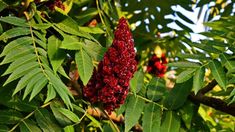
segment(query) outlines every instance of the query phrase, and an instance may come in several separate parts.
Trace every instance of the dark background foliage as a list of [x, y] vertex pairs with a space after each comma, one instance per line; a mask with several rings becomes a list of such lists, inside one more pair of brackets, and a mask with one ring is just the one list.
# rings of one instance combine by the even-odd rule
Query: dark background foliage
[[[0, 0], [0, 102], [0, 131], [21, 131], [25, 132], [48, 131], [64, 131], [68, 132], [79, 131], [144, 131], [148, 132], [183, 131], [235, 131], [235, 107], [234, 70], [235, 66], [234, 55], [235, 30], [234, 5], [234, 0], [214, 0], [210, 1], [196, 0], [182, 0], [176, 1], [168, 0], [162, 1], [148, 0], [18, 0]], [[104, 54], [111, 45], [114, 38], [114, 32], [120, 17], [126, 17], [135, 42], [136, 58], [138, 62], [138, 69], [130, 82], [130, 90], [124, 104], [110, 115], [103, 110], [102, 103], [94, 105], [87, 101], [82, 94], [84, 86], [86, 86], [92, 75], [94, 70], [102, 59]], [[150, 72], [149, 68], [153, 68], [155, 72]], [[156, 56], [155, 60], [151, 56]]]

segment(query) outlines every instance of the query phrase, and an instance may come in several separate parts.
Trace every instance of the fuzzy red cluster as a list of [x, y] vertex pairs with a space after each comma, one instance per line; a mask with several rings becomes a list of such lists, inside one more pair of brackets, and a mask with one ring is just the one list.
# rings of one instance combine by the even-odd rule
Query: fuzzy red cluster
[[155, 55], [154, 53], [149, 61], [147, 68], [147, 72], [152, 73], [150, 74], [154, 74], [159, 77], [163, 77], [165, 73], [167, 70], [167, 66], [164, 64], [167, 64], [167, 60], [165, 56], [165, 53], [164, 55], [163, 53], [161, 57], [157, 57], [156, 53]]
[[121, 18], [118, 25], [116, 30], [114, 33], [114, 38], [113, 42], [111, 46], [105, 54], [103, 59], [98, 66], [98, 70], [95, 70], [91, 79], [83, 90], [83, 93], [87, 100], [93, 103], [101, 103], [104, 109], [110, 113], [116, 108], [123, 104], [128, 93], [129, 89], [129, 82], [137, 68], [137, 63], [135, 60], [135, 54], [133, 38], [125, 18]]
[[53, 0], [55, 1], [51, 0], [53, 1], [48, 1], [46, 4], [47, 7], [52, 11], [56, 10], [55, 9], [55, 7], [62, 8], [60, 9], [65, 10], [65, 6], [63, 4], [61, 0]]

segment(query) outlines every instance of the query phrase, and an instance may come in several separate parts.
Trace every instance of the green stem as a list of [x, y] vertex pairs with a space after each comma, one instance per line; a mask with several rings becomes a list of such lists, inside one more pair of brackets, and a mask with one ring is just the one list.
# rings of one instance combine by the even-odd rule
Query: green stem
[[[138, 95], [135, 96], [147, 102], [152, 103], [153, 103], [158, 106], [165, 110], [167, 110], [167, 108], [162, 105], [155, 102], [142, 96]], [[129, 94], [133, 94], [131, 91]]]
[[106, 28], [106, 32], [108, 36], [111, 36], [108, 30], [108, 28], [104, 21], [103, 17], [102, 16], [102, 12], [99, 5], [99, 0], [96, 0], [96, 2], [98, 13], [102, 23]]
[[32, 26], [31, 25], [29, 21], [29, 16], [27, 12], [24, 12], [25, 15], [28, 22], [30, 26], [29, 29], [30, 27], [30, 32], [33, 44], [35, 54], [37, 57], [37, 61], [40, 67], [40, 68], [47, 79], [50, 81], [50, 79], [46, 73], [43, 67], [43, 65], [40, 59], [39, 53], [37, 49], [34, 37], [33, 32]]
[[86, 118], [87, 113], [87, 109], [85, 112], [78, 122], [72, 125], [73, 126], [77, 125], [82, 121], [85, 116]]
[[116, 132], [120, 132], [119, 128], [117, 126], [112, 120], [113, 119], [110, 119], [109, 115], [106, 113], [107, 112], [102, 109], [100, 109], [105, 116], [110, 120], [112, 126], [115, 128]]

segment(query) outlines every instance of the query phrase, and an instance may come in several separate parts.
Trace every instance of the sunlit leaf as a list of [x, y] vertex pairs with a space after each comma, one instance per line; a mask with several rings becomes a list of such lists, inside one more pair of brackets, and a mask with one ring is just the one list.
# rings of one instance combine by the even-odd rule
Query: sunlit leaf
[[218, 60], [214, 60], [210, 62], [209, 65], [209, 66], [211, 70], [211, 72], [213, 76], [220, 86], [225, 90], [226, 90], [226, 75], [223, 68], [221, 64]]
[[61, 41], [57, 38], [55, 36], [51, 36], [48, 40], [48, 55], [54, 71], [55, 73], [62, 64], [66, 56], [66, 54], [63, 50], [59, 49], [60, 45], [61, 45]]
[[16, 37], [30, 34], [30, 30], [27, 28], [19, 27], [15, 27], [17, 28], [13, 28], [8, 30], [2, 34], [1, 33], [0, 40], [8, 40], [8, 39]]
[[138, 121], [140, 117], [144, 107], [144, 100], [141, 99], [137, 97], [133, 96], [132, 95], [129, 99], [127, 106], [129, 107], [126, 108], [125, 117], [125, 132], [128, 132]]
[[24, 19], [17, 17], [11, 16], [7, 16], [5, 17], [1, 17], [0, 20], [2, 22], [8, 23], [12, 25], [24, 27], [29, 27], [29, 26], [25, 19]]
[[205, 71], [205, 67], [202, 67], [200, 68], [195, 71], [195, 75], [193, 77], [193, 90], [195, 93], [196, 95], [198, 91], [202, 88], [204, 80]]
[[139, 92], [139, 90], [143, 87], [144, 83], [144, 75], [143, 71], [138, 71], [134, 73], [134, 77], [131, 79], [130, 84], [131, 91], [135, 94]]
[[161, 99], [166, 91], [166, 88], [164, 80], [160, 78], [154, 77], [153, 77], [147, 86], [147, 96], [150, 100], [157, 101]]
[[146, 105], [144, 109], [143, 122], [143, 131], [146, 132], [153, 132], [160, 131], [161, 119], [161, 108], [153, 103], [150, 103]]
[[176, 83], [182, 83], [190, 79], [193, 75], [195, 71], [195, 69], [188, 69], [182, 72], [177, 76]]
[[58, 125], [55, 124], [55, 122], [53, 122], [52, 116], [50, 114], [47, 110], [43, 109], [38, 109], [40, 110], [36, 110], [35, 115], [36, 120], [38, 124], [43, 131], [44, 132], [56, 132], [61, 131], [61, 130]]
[[91, 57], [83, 50], [79, 50], [81, 51], [76, 52], [75, 56], [75, 60], [78, 68], [78, 72], [84, 85], [86, 85], [91, 77], [93, 72], [93, 65]]
[[37, 126], [35, 122], [32, 121], [27, 119], [28, 120], [24, 120], [20, 125], [20, 131], [23, 132], [41, 132], [41, 129]]
[[176, 67], [183, 68], [196, 68], [200, 67], [200, 64], [197, 63], [184, 61], [185, 62], [176, 62], [168, 63], [168, 66]]

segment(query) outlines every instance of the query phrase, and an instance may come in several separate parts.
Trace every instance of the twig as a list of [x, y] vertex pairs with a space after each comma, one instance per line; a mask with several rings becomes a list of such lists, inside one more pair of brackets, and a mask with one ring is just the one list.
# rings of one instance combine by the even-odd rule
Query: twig
[[[145, 101], [150, 103], [154, 103], [156, 105], [160, 107], [164, 110], [167, 110], [167, 108], [162, 105], [155, 102], [151, 100], [146, 98], [139, 95], [137, 95], [135, 96]], [[133, 94], [135, 93], [129, 92], [129, 94]]]

